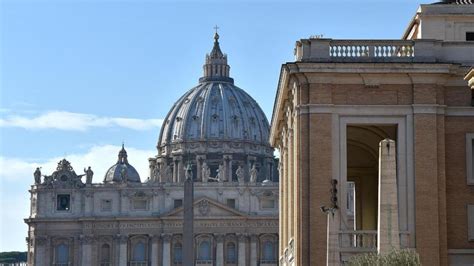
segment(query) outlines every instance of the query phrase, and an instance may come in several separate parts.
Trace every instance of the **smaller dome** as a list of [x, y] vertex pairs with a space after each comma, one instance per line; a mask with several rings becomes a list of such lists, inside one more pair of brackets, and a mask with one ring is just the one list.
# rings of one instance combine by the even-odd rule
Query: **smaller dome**
[[116, 164], [109, 168], [105, 175], [104, 183], [109, 183], [130, 182], [134, 182], [141, 183], [140, 177], [138, 173], [134, 167], [128, 163], [127, 157], [127, 153], [122, 143], [122, 148], [119, 152], [118, 156], [118, 160]]

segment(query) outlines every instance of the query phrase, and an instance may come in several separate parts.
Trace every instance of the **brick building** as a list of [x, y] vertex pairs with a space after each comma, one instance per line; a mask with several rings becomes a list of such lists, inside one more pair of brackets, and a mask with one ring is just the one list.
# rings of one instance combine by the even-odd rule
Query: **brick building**
[[296, 41], [295, 60], [282, 66], [271, 123], [270, 143], [281, 152], [280, 171], [280, 265], [339, 265], [354, 255], [366, 252], [386, 252], [390, 247], [413, 248], [419, 253], [423, 265], [472, 265], [474, 261], [474, 171], [473, 166], [474, 112], [472, 92], [474, 85], [474, 5], [469, 1], [450, 1], [420, 6], [400, 40], [341, 40], [314, 38]]

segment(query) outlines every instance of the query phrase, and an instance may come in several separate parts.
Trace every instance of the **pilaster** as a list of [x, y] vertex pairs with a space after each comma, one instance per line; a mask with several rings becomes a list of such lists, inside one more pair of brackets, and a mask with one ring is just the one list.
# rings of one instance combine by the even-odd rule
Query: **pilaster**
[[251, 235], [250, 238], [250, 266], [255, 266], [259, 265], [258, 262], [258, 244], [257, 246], [258, 241], [258, 237], [255, 235]]
[[161, 234], [162, 241], [163, 245], [163, 256], [162, 265], [165, 266], [171, 266], [171, 243], [170, 243], [172, 236], [171, 234]]
[[158, 266], [159, 264], [159, 246], [160, 236], [158, 235], [153, 235], [151, 238], [151, 266]]
[[246, 256], [246, 252], [247, 236], [244, 234], [238, 234], [238, 266], [245, 266], [247, 265]]
[[214, 236], [217, 242], [216, 253], [216, 266], [224, 266], [224, 243], [225, 235], [223, 234], [215, 234]]

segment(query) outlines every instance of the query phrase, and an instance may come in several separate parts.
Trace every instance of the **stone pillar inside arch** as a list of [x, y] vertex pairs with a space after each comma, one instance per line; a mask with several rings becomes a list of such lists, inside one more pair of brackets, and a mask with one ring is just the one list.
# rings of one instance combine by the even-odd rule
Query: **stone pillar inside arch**
[[224, 266], [224, 243], [225, 235], [223, 234], [215, 234], [215, 238], [217, 243], [216, 250], [216, 266]]
[[163, 244], [163, 247], [162, 264], [160, 265], [165, 266], [171, 266], [171, 241], [172, 235], [170, 234], [162, 234], [161, 236]]
[[400, 248], [398, 216], [398, 202], [397, 179], [396, 150], [396, 142], [390, 139], [384, 139], [379, 144], [379, 162], [378, 211], [377, 251], [380, 255], [388, 252], [394, 248]]

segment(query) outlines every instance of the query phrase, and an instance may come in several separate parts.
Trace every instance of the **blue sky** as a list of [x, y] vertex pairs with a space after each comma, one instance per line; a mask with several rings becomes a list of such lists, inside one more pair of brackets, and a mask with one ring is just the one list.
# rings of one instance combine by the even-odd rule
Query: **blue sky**
[[231, 74], [237, 85], [252, 94], [270, 119], [281, 64], [293, 60], [294, 41], [321, 33], [328, 38], [351, 39], [396, 39], [400, 37], [419, 4], [432, 1], [297, 1], [277, 1], [263, 0], [249, 1], [114, 1], [110, 0], [52, 1], [0, 0], [0, 237], [0, 251], [26, 250], [25, 240], [27, 228], [22, 219], [28, 216], [29, 195], [27, 191], [33, 180], [32, 174], [36, 166], [43, 166], [43, 172], [49, 174], [62, 157], [68, 158], [79, 174], [89, 164], [95, 172], [94, 182], [100, 182], [107, 168], [114, 164], [119, 147], [123, 140], [128, 149], [130, 161], [140, 172], [142, 179], [146, 178], [147, 158], [155, 155], [155, 147], [162, 119], [177, 98], [196, 84], [201, 75], [205, 54], [211, 50], [214, 24], [219, 26], [221, 49], [228, 54]]

